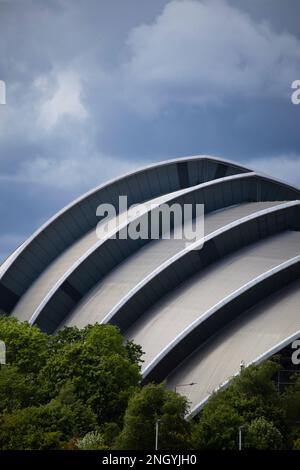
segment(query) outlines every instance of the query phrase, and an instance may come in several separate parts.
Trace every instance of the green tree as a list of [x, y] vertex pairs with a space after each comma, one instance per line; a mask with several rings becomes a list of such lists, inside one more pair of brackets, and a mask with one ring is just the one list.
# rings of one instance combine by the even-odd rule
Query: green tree
[[[272, 422], [277, 426], [282, 426], [284, 418], [284, 412], [282, 408], [279, 395], [274, 382], [273, 378], [279, 367], [277, 363], [270, 360], [268, 360], [260, 364], [250, 366], [242, 370], [240, 375], [232, 380], [231, 384], [224, 392], [223, 398], [226, 402], [231, 404], [235, 409], [247, 422], [251, 422], [253, 419], [263, 417]], [[221, 391], [220, 396], [223, 396]]]
[[300, 432], [300, 375], [297, 373], [293, 375], [293, 383], [287, 387], [286, 387], [281, 396], [281, 405], [285, 415], [286, 428], [287, 444], [290, 448], [294, 447], [293, 441], [299, 440]]
[[[242, 425], [247, 425], [253, 422], [253, 426], [257, 426], [256, 420], [264, 419], [263, 424], [265, 422], [270, 423], [280, 433], [284, 433], [285, 427], [285, 412], [282, 406], [280, 397], [273, 380], [274, 375], [278, 369], [278, 363], [269, 360], [261, 364], [249, 366], [241, 371], [240, 375], [232, 379], [228, 387], [212, 395], [200, 415], [194, 426], [193, 433], [193, 444], [196, 449], [237, 449], [238, 428]], [[261, 420], [257, 422], [261, 425]]]
[[13, 364], [23, 373], [37, 373], [45, 364], [48, 358], [48, 354], [49, 336], [41, 332], [38, 327], [29, 325], [27, 322], [19, 322], [16, 318], [0, 316], [0, 340], [4, 341], [6, 346], [6, 362], [9, 364]]
[[71, 438], [75, 436], [79, 437], [96, 428], [97, 428], [96, 418], [91, 409], [76, 399], [72, 389], [72, 385], [67, 384], [62, 390], [56, 399], [54, 399], [46, 405], [28, 407], [13, 412], [0, 415], [0, 449], [4, 450], [49, 449], [58, 449], [65, 448]]
[[127, 405], [128, 399], [140, 382], [140, 355], [132, 343], [126, 345], [118, 329], [112, 325], [95, 325], [91, 327], [87, 327], [80, 332], [67, 330], [66, 332], [62, 331], [52, 344], [53, 353], [40, 373], [38, 379], [44, 394], [50, 399], [56, 396], [62, 386], [68, 382], [72, 382], [77, 396], [80, 400], [90, 406], [98, 418], [100, 426], [107, 422], [115, 422], [120, 424]]
[[247, 448], [259, 450], [278, 450], [282, 449], [283, 445], [283, 439], [282, 435], [279, 430], [275, 427], [273, 423], [266, 420], [265, 418], [261, 417], [262, 418], [257, 418], [251, 422], [249, 426], [248, 425], [246, 429], [245, 436], [244, 447]]
[[64, 346], [73, 344], [84, 340], [89, 327], [83, 329], [79, 329], [75, 326], [70, 327], [65, 327], [59, 331], [54, 335], [49, 336], [49, 352], [51, 355], [59, 352]]
[[188, 409], [187, 399], [171, 391], [166, 390], [164, 384], [157, 385], [153, 384], [149, 384], [138, 391], [130, 398], [124, 419], [124, 427], [115, 444], [116, 448], [124, 450], [153, 449], [155, 442], [155, 425], [157, 420], [159, 420], [159, 449], [188, 449], [190, 424], [184, 419]]
[[200, 416], [199, 422], [195, 423], [193, 429], [192, 438], [193, 448], [201, 450], [232, 450], [237, 449], [238, 443], [238, 432], [239, 426], [243, 425], [244, 421], [243, 419], [231, 405], [224, 403], [219, 403], [216, 407], [211, 403], [205, 407]]
[[114, 443], [119, 435], [121, 431], [121, 430], [117, 423], [111, 422], [109, 423], [105, 423], [101, 428], [104, 443], [108, 448], [112, 448]]
[[0, 413], [10, 412], [14, 410], [30, 406], [38, 401], [38, 393], [33, 374], [29, 374], [25, 375], [19, 372], [16, 366], [10, 365], [2, 365], [0, 369]]
[[281, 403], [285, 410], [287, 420], [291, 422], [296, 421], [300, 421], [300, 375], [294, 373], [294, 382], [290, 386], [286, 387], [281, 396]]

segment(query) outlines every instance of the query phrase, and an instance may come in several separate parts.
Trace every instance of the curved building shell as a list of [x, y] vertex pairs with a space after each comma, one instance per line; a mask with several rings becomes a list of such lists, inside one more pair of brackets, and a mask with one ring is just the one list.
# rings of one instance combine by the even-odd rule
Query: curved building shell
[[[300, 317], [298, 310], [300, 298], [300, 191], [296, 188], [237, 164], [208, 156], [198, 156], [172, 160], [146, 167], [100, 186], [84, 195], [55, 215], [14, 252], [0, 267], [0, 311], [39, 326], [42, 330], [53, 333], [65, 326], [75, 325], [81, 327], [93, 323], [112, 323], [118, 326], [126, 337], [140, 343], [144, 351], [143, 382], [166, 380], [167, 385], [188, 396], [193, 414], [197, 413], [212, 392], [238, 373], [242, 360], [246, 365], [267, 358], [300, 333]], [[174, 204], [204, 205], [204, 238], [192, 244], [176, 237], [153, 239], [132, 239], [121, 236], [132, 221], [137, 224], [151, 217], [164, 203], [170, 207]], [[115, 229], [95, 233], [100, 220], [96, 213], [98, 205], [110, 203], [117, 208], [119, 195], [128, 196], [128, 206], [135, 204], [139, 209], [129, 219], [126, 210], [115, 215]], [[194, 223], [196, 215], [192, 212], [190, 223]]]

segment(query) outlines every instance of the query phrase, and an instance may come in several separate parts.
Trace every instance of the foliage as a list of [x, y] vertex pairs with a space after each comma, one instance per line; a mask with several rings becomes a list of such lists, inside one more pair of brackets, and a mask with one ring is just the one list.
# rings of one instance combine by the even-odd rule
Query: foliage
[[268, 421], [265, 418], [261, 417], [253, 420], [247, 428], [245, 434], [245, 438], [244, 447], [247, 448], [259, 450], [280, 450], [283, 445], [283, 439], [281, 434], [279, 430], [275, 427], [273, 423]]
[[290, 386], [286, 388], [282, 394], [281, 399], [281, 404], [285, 411], [287, 420], [290, 421], [294, 420], [300, 422], [300, 375], [296, 374], [294, 376], [294, 382]]
[[274, 382], [273, 378], [279, 367], [277, 363], [267, 359], [264, 363], [257, 365], [253, 365], [242, 370], [240, 375], [233, 379], [232, 383], [228, 389], [224, 391], [224, 397], [227, 403], [230, 403], [245, 420], [249, 422], [256, 418], [264, 417], [276, 425], [281, 426], [284, 418], [284, 414], [280, 402], [280, 397]]
[[292, 445], [292, 449], [295, 450], [300, 450], [300, 438], [298, 438], [294, 440]]
[[244, 423], [243, 419], [233, 407], [224, 402], [215, 407], [210, 406], [204, 408], [200, 421], [194, 427], [192, 437], [192, 441], [194, 449], [207, 450], [220, 450], [224, 449], [229, 450], [237, 449], [238, 435], [238, 428]]
[[278, 368], [277, 362], [267, 361], [259, 365], [253, 365], [242, 370], [239, 376], [233, 379], [228, 387], [213, 394], [204, 408], [200, 416], [199, 421], [195, 423], [193, 431], [193, 445], [195, 449], [237, 449], [238, 443], [238, 430], [240, 426], [254, 422], [258, 419], [263, 418], [267, 423], [271, 423], [279, 433], [285, 428], [285, 414], [282, 408], [280, 398], [274, 383], [273, 377]]
[[48, 356], [48, 349], [49, 337], [40, 331], [37, 327], [33, 326], [26, 322], [19, 322], [15, 317], [6, 317], [0, 316], [0, 339], [5, 342], [6, 348], [6, 360], [7, 364], [12, 364], [18, 368], [23, 373], [37, 373], [46, 363]]
[[104, 438], [102, 434], [96, 431], [91, 431], [83, 436], [82, 438], [77, 440], [76, 443], [76, 447], [80, 450], [100, 450], [107, 449], [107, 448], [104, 443]]
[[[122, 417], [125, 411], [129, 397], [140, 382], [140, 367], [138, 363], [132, 361], [131, 346], [128, 348], [124, 343], [121, 335], [117, 328], [111, 325], [94, 325], [83, 330], [79, 337], [72, 335], [72, 341], [65, 341], [65, 337], [59, 342], [60, 348], [55, 344], [54, 352], [40, 373], [38, 379], [45, 395], [50, 398], [54, 397], [65, 382], [71, 381], [74, 385], [76, 395], [93, 410], [97, 417], [100, 425], [112, 421], [121, 423]], [[70, 330], [66, 333], [70, 337]]]
[[284, 391], [281, 396], [281, 407], [285, 415], [286, 428], [287, 440], [287, 446], [292, 448], [298, 445], [292, 442], [299, 440], [300, 430], [300, 375], [295, 373], [292, 379], [292, 384], [287, 387]]
[[126, 341], [114, 325], [92, 325], [79, 330], [75, 327], [65, 328], [51, 337], [35, 327], [11, 317], [0, 317], [0, 339], [6, 343], [7, 364], [0, 367], [0, 449], [115, 449], [154, 449], [156, 423], [159, 423], [159, 450], [212, 449], [236, 449], [238, 445], [238, 430], [242, 425], [242, 443], [244, 449], [300, 449], [300, 375], [295, 375], [291, 384], [281, 393], [276, 389], [274, 378], [279, 366], [275, 359], [245, 368], [223, 389], [212, 395], [203, 409], [195, 419], [187, 421], [188, 403], [185, 398], [172, 391], [166, 389], [164, 384], [140, 386], [142, 353], [140, 346]]
[[33, 374], [21, 374], [16, 366], [10, 365], [2, 365], [0, 369], [0, 413], [8, 412], [30, 406], [38, 401], [38, 394]]
[[185, 416], [188, 410], [188, 404], [186, 399], [172, 391], [166, 390], [164, 384], [156, 385], [150, 383], [134, 394], [129, 401], [128, 407], [125, 414], [123, 430], [116, 442], [116, 448], [124, 450], [153, 449], [155, 442], [155, 431], [156, 421], [159, 420], [159, 449], [184, 449], [188, 448], [189, 436], [189, 423], [185, 420]]
[[64, 448], [71, 437], [83, 435], [94, 428], [96, 425], [96, 418], [90, 409], [75, 398], [70, 389], [68, 391], [63, 390], [61, 394], [46, 405], [34, 406], [18, 410], [8, 414], [4, 414], [0, 416], [0, 448], [8, 450], [19, 449], [17, 450], [36, 449], [57, 449]]
[[101, 425], [105, 442], [111, 443], [119, 433], [128, 400], [140, 383], [141, 348], [132, 342], [125, 342], [118, 329], [111, 325], [100, 325], [88, 326], [80, 330], [75, 327], [64, 329], [54, 336], [49, 336], [35, 327], [11, 317], [0, 317], [0, 338], [6, 343], [7, 355], [7, 364], [0, 367], [0, 449], [31, 449], [76, 448], [75, 442], [90, 432], [98, 432]]

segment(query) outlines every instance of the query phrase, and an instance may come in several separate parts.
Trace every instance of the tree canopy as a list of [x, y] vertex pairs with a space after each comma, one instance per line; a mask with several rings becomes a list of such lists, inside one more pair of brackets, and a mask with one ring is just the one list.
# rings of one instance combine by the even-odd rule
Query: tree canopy
[[124, 420], [124, 427], [116, 443], [117, 448], [126, 450], [135, 449], [154, 449], [156, 422], [158, 422], [159, 444], [159, 449], [188, 449], [190, 425], [185, 419], [188, 409], [188, 403], [186, 399], [172, 391], [166, 389], [164, 384], [157, 385], [153, 384], [149, 384], [140, 389], [130, 398]]
[[100, 325], [88, 326], [80, 330], [75, 327], [62, 329], [58, 334], [51, 336], [41, 332], [38, 328], [10, 317], [0, 317], [0, 339], [6, 343], [7, 361], [0, 369], [0, 449], [19, 449], [64, 448], [77, 439], [92, 431], [97, 432], [103, 428], [106, 432], [110, 423], [118, 429], [122, 422], [129, 398], [140, 384], [141, 348], [131, 342], [125, 342], [117, 327], [110, 325]]
[[189, 404], [186, 398], [168, 389], [166, 384], [149, 384], [141, 387], [142, 350], [139, 345], [126, 341], [115, 326], [98, 324], [80, 329], [73, 327], [65, 328], [51, 336], [41, 332], [39, 328], [11, 317], [0, 317], [0, 339], [6, 343], [7, 363], [0, 366], [0, 449], [119, 449], [123, 450], [154, 449], [156, 426], [158, 422], [158, 445], [160, 450], [213, 449], [237, 449], [239, 428], [242, 434], [242, 448], [247, 449], [300, 449], [300, 374], [294, 374], [288, 386], [279, 392], [274, 379], [280, 366], [276, 359], [242, 369], [240, 374], [232, 379], [228, 386], [213, 394], [195, 419], [187, 419]]

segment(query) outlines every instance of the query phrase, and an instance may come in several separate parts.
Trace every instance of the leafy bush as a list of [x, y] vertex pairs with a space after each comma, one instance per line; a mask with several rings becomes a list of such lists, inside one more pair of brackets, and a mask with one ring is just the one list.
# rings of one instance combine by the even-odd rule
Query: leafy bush
[[91, 431], [81, 438], [76, 441], [76, 447], [80, 450], [96, 450], [107, 449], [107, 448], [104, 444], [104, 439], [102, 434], [96, 431]]

